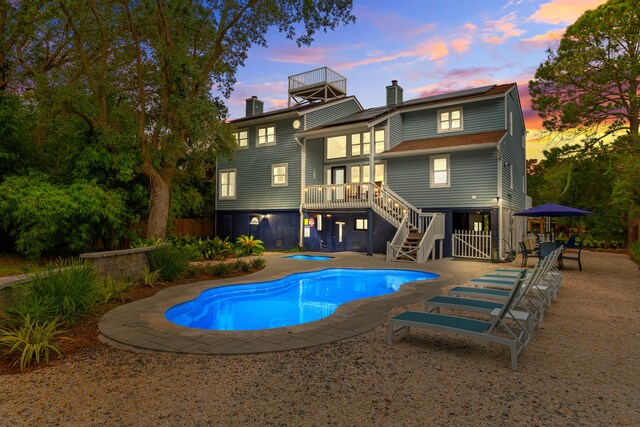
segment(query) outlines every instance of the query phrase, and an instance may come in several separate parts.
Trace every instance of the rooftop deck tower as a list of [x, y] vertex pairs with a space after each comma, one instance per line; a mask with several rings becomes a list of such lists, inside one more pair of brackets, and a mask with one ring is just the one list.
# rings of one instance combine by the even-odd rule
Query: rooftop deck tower
[[290, 76], [289, 77], [289, 86], [288, 91], [289, 95], [288, 104], [290, 108], [293, 100], [297, 104], [303, 104], [329, 100], [346, 96], [346, 78], [328, 67], [323, 67]]

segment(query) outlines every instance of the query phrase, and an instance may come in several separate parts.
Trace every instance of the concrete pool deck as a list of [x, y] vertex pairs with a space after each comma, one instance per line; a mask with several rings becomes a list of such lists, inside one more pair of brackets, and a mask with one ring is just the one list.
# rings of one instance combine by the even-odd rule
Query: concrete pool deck
[[[443, 286], [460, 282], [494, 268], [496, 264], [459, 261], [448, 259], [427, 262], [423, 264], [386, 262], [383, 255], [368, 256], [358, 253], [331, 253], [334, 258], [327, 261], [310, 261], [282, 258], [291, 254], [271, 253], [263, 255], [267, 265], [263, 270], [246, 276], [185, 284], [161, 290], [154, 296], [118, 307], [105, 314], [100, 320], [98, 327], [103, 341], [110, 344], [135, 351], [153, 351], [194, 354], [247, 354], [291, 350], [335, 342], [365, 333], [379, 326], [387, 320], [389, 311], [394, 307], [415, 303], [440, 294]], [[403, 285], [399, 291], [391, 294], [349, 302], [339, 307], [334, 314], [318, 321], [289, 327], [251, 331], [216, 331], [184, 327], [168, 321], [163, 314], [171, 306], [196, 298], [202, 291], [215, 287], [272, 280], [294, 273], [340, 267], [404, 269], [427, 271], [439, 274], [439, 278], [427, 281], [419, 281]]]

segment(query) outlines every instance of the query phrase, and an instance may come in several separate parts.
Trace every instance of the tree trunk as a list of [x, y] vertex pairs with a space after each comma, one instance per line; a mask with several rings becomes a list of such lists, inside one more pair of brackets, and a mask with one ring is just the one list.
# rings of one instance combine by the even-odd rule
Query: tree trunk
[[150, 201], [150, 207], [147, 228], [147, 238], [166, 238], [167, 225], [169, 214], [170, 201], [171, 179], [166, 182], [155, 170], [151, 170], [148, 174], [145, 170], [145, 174], [149, 177], [151, 194]]

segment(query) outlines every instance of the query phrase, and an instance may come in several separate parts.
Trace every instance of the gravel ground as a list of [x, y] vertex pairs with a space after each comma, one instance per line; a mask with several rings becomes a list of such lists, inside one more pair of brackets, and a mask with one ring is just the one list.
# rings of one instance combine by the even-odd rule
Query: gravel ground
[[488, 346], [465, 339], [426, 331], [412, 331], [411, 336], [401, 333], [391, 348], [385, 344], [386, 325], [347, 341], [296, 351], [244, 356], [203, 356], [131, 353], [106, 346], [70, 357], [50, 367], [18, 375], [0, 376], [0, 425], [408, 425], [640, 425], [640, 356], [640, 270], [626, 255], [583, 252], [585, 271], [567, 270], [559, 299], [548, 312], [545, 322], [520, 359], [520, 371], [511, 371], [507, 347]]

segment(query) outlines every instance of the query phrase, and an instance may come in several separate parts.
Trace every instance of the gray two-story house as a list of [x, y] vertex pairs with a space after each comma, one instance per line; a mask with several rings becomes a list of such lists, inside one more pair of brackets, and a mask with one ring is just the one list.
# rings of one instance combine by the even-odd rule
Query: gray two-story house
[[345, 77], [325, 67], [289, 77], [290, 107], [264, 113], [261, 101], [254, 97], [247, 99], [246, 117], [233, 121], [238, 147], [234, 160], [218, 162], [217, 234], [235, 237], [244, 233], [259, 237], [268, 249], [287, 249], [299, 246], [316, 251], [353, 251], [386, 253], [388, 259], [424, 261], [429, 257], [454, 256], [485, 258], [504, 256], [522, 232], [522, 225], [512, 219], [511, 213], [525, 208], [526, 190], [525, 157], [525, 129], [516, 84], [493, 85], [405, 101], [402, 89], [395, 80], [386, 89], [386, 106], [364, 109], [355, 97], [347, 95]]

